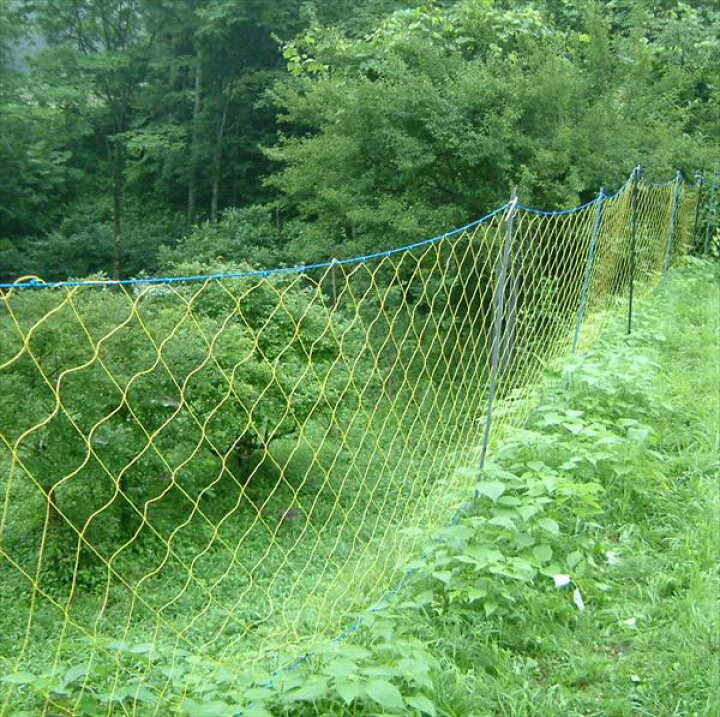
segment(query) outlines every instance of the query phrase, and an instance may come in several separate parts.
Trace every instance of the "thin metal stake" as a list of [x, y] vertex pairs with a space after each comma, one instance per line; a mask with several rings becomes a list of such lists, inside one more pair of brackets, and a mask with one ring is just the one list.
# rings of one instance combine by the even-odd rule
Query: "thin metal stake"
[[517, 238], [519, 238], [519, 223], [521, 218], [517, 217], [517, 223], [513, 217], [513, 233], [514, 245], [513, 255], [509, 261], [506, 278], [506, 310], [503, 325], [503, 334], [500, 352], [500, 365], [498, 369], [498, 374], [504, 373], [511, 362], [514, 354], [517, 324], [518, 306], [522, 275], [521, 248], [517, 246]]
[[581, 328], [584, 318], [587, 303], [589, 287], [596, 251], [597, 241], [601, 222], [604, 196], [604, 188], [601, 186], [596, 202], [596, 207], [585, 271], [578, 310], [575, 329], [572, 346], [572, 353], [576, 352]]
[[505, 292], [509, 263], [514, 221], [517, 207], [517, 189], [515, 188], [512, 193], [510, 202], [505, 217], [506, 230], [502, 253], [498, 256], [496, 274], [496, 284], [494, 296], [495, 313], [492, 332], [491, 368], [486, 419], [479, 466], [480, 471], [484, 470], [491, 429], [493, 407], [497, 387], [500, 359], [500, 347], [502, 339]]
[[337, 304], [338, 300], [336, 278], [336, 273], [339, 263], [334, 256], [331, 261], [331, 267], [330, 265], [332, 288], [333, 306], [333, 310], [337, 309]]
[[632, 328], [632, 317], [634, 293], [634, 284], [636, 269], [636, 256], [637, 234], [638, 212], [638, 185], [641, 166], [637, 165], [633, 173], [633, 179], [631, 200], [632, 212], [632, 226], [630, 263], [629, 294], [628, 327], [627, 332], [630, 335]]
[[718, 180], [717, 174], [715, 173], [711, 187], [711, 191], [707, 215], [704, 248], [703, 253], [706, 257], [709, 251], [711, 222], [713, 222], [715, 215], [715, 209], [716, 195]]
[[675, 231], [676, 227], [679, 201], [679, 195], [680, 183], [682, 179], [682, 174], [678, 171], [674, 184], [673, 191], [671, 215], [667, 246], [662, 271], [663, 277], [667, 274], [671, 262]]

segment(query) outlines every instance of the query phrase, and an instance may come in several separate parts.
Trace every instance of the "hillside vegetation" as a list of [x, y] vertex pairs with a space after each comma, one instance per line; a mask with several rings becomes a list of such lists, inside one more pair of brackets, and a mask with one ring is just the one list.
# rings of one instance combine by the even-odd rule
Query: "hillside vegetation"
[[[131, 638], [148, 632], [140, 610], [126, 640], [105, 642], [89, 663], [84, 658], [86, 640], [68, 631], [60, 663], [48, 672], [46, 652], [54, 635], [50, 613], [38, 613], [24, 672], [6, 672], [2, 678], [15, 715], [33, 706], [35, 694], [80, 715], [105, 713], [109, 707], [133, 704], [138, 715], [171, 709], [191, 715], [344, 714], [406, 714], [413, 711], [431, 715], [640, 714], [712, 715], [718, 711], [718, 522], [720, 518], [718, 458], [720, 375], [717, 308], [720, 297], [718, 266], [695, 262], [672, 276], [653, 299], [642, 304], [631, 336], [616, 322], [595, 347], [568, 360], [560, 371], [545, 376], [540, 400], [522, 429], [513, 431], [496, 445], [492, 460], [476, 485], [477, 499], [465, 504], [454, 521], [409, 569], [398, 588], [331, 642], [317, 641], [308, 656], [273, 674], [257, 666], [230, 670], [162, 640], [138, 643]], [[3, 611], [2, 633], [6, 650], [25, 628], [10, 611]], [[146, 599], [172, 604], [177, 586], [168, 581], [153, 586]], [[24, 592], [13, 571], [6, 572], [1, 590], [7, 604]], [[90, 595], [72, 604], [73, 621], [91, 619], [96, 609]], [[148, 542], [131, 556], [138, 571], [152, 570], [154, 561]], [[186, 613], [202, 604], [202, 593], [189, 593], [176, 607]], [[195, 640], [213, 625], [193, 618]], [[65, 588], [50, 583], [42, 588], [59, 597]], [[121, 669], [142, 679], [118, 682]]]
[[503, 441], [478, 487], [478, 498], [411, 569], [401, 591], [369, 613], [338, 641], [313, 652], [307, 660], [273, 677], [257, 691], [236, 690], [232, 684], [207, 685], [209, 695], [183, 703], [191, 714], [248, 714], [328, 715], [415, 714], [477, 717], [495, 715], [716, 715], [720, 709], [720, 631], [717, 527], [720, 523], [720, 360], [720, 274], [716, 266], [697, 264], [677, 273], [642, 310], [636, 332], [626, 337], [618, 326], [609, 331], [597, 347], [569, 360], [558, 374], [548, 376], [544, 396], [525, 428]]
[[595, 197], [601, 185], [614, 191], [638, 162], [652, 181], [669, 181], [679, 168], [690, 181], [696, 170], [711, 170], [720, 157], [719, 82], [720, 10], [703, 0], [621, 0], [435, 1], [361, 0], [306, 3], [295, 0], [51, 0], [0, 0], [0, 281], [34, 274], [48, 280], [102, 273], [118, 278], [167, 271], [180, 262], [270, 265], [352, 255], [400, 245], [461, 225], [506, 201], [514, 184], [525, 202], [544, 208], [575, 205]]
[[716, 535], [718, 512], [718, 175], [720, 164], [720, 10], [708, 2], [667, 0], [407, 0], [0, 0], [0, 715], [300, 714], [714, 714], [719, 711]]

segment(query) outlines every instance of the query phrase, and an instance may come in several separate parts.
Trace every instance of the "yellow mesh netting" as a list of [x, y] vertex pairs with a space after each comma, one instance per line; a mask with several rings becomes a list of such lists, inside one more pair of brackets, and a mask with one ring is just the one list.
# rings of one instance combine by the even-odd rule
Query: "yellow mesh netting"
[[[512, 204], [467, 229], [401, 251], [305, 270], [105, 286], [70, 283], [45, 287], [20, 281], [0, 296], [0, 673], [16, 677], [0, 687], [0, 713], [76, 714], [86, 694], [101, 695], [109, 711], [163, 713], [166, 694], [192, 690], [207, 672], [270, 671], [333, 636], [401, 579], [406, 564], [452, 516], [475, 482], [471, 470], [481, 453], [491, 379], [497, 394], [491, 433], [493, 439], [525, 420], [543, 369], [577, 340], [588, 345], [627, 296], [633, 264], [635, 298], [641, 298], [658, 284], [667, 257], [672, 264], [687, 251], [692, 236], [696, 191], [678, 183], [650, 185], [640, 181], [611, 197], [568, 212], [544, 214]], [[79, 664], [71, 690], [62, 691], [56, 678]], [[154, 650], [167, 657], [159, 678]], [[49, 675], [29, 685], [28, 673]]]

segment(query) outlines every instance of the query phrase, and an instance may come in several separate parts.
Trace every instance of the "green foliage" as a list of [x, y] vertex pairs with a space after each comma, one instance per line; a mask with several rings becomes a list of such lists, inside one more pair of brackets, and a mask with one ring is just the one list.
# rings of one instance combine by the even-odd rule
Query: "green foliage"
[[[41, 277], [47, 281], [84, 277], [93, 273], [100, 267], [111, 267], [113, 259], [113, 212], [111, 203], [102, 197], [97, 200], [80, 200], [68, 206], [66, 213], [55, 229], [40, 238], [27, 240], [18, 251], [14, 266], [23, 268], [26, 274]], [[144, 206], [134, 200], [124, 205], [123, 228], [122, 262], [127, 272], [137, 276], [157, 273], [162, 265], [161, 248], [174, 246], [181, 224], [176, 216], [156, 206]]]
[[189, 256], [197, 263], [210, 263], [220, 261], [231, 262], [245, 261], [257, 268], [279, 265], [281, 254], [278, 244], [277, 229], [272, 220], [271, 212], [268, 208], [257, 205], [241, 209], [234, 208], [224, 211], [217, 223], [206, 222], [195, 227], [193, 231], [174, 246], [161, 248], [160, 259], [163, 266], [167, 268], [186, 261]]
[[[347, 714], [469, 714], [511, 709], [524, 713], [536, 708], [579, 713], [591, 708], [619, 716], [631, 707], [661, 714], [679, 700], [686, 713], [713, 713], [712, 652], [717, 649], [715, 520], [719, 506], [715, 489], [718, 367], [710, 358], [716, 351], [718, 273], [702, 262], [668, 284], [653, 305], [644, 304], [632, 336], [606, 339], [595, 349], [570, 360], [561, 372], [547, 376], [543, 399], [522, 429], [506, 436], [496, 445], [493, 462], [477, 483], [475, 498], [418, 563], [412, 564], [398, 592], [369, 611], [337, 641], [308, 647], [308, 655], [274, 674], [260, 669], [230, 670], [174, 647], [128, 641], [103, 644], [105, 658], [57, 665], [52, 672], [8, 671], [2, 679], [28, 697], [47, 694], [87, 715], [132, 708], [142, 715], [162, 704], [188, 715]], [[118, 666], [144, 676], [117, 689], [114, 680]], [[686, 321], [675, 321], [680, 308]], [[697, 394], [713, 398], [697, 402]]]
[[[396, 618], [376, 616], [366, 622], [363, 644], [340, 642], [316, 649], [310, 658], [298, 661], [291, 670], [275, 677], [261, 670], [229, 671], [214, 663], [183, 652], [166, 653], [155, 645], [114, 642], [105, 644], [107, 657], [91, 664], [84, 663], [56, 668], [52, 673], [39, 675], [27, 672], [5, 674], [0, 680], [39, 695], [51, 694], [61, 704], [79, 704], [78, 715], [97, 715], [113, 708], [133, 704], [142, 714], [161, 704], [179, 714], [191, 716], [228, 717], [240, 713], [259, 717], [272, 714], [312, 713], [316, 709], [330, 709], [358, 715], [380, 709], [386, 714], [419, 714], [434, 717], [436, 710], [427, 693], [432, 687], [431, 673], [440, 669], [439, 663], [421, 643], [398, 624]], [[135, 683], [113, 690], [112, 678], [118, 662], [130, 670], [151, 667], [167, 679], [164, 701], [160, 703], [158, 685]], [[91, 679], [95, 688], [90, 692], [84, 689], [84, 682]]]
[[[600, 185], [615, 186], [623, 181], [629, 156], [646, 165], [663, 178], [672, 174], [673, 167], [712, 163], [715, 156], [705, 139], [717, 124], [717, 105], [704, 91], [690, 99], [688, 87], [718, 84], [716, 68], [707, 52], [717, 48], [717, 13], [680, 7], [669, 13], [641, 2], [628, 14], [611, 5], [601, 8], [585, 3], [553, 13], [554, 3], [506, 5], [465, 0], [448, 6], [434, 5], [394, 13], [372, 33], [358, 39], [319, 25], [284, 47], [293, 80], [280, 83], [272, 93], [288, 132], [267, 155], [281, 165], [268, 181], [302, 220], [288, 249], [292, 255], [326, 256], [357, 253], [387, 246], [387, 236], [415, 240], [468, 220], [507, 200], [510, 186], [517, 184], [522, 198], [541, 207], [576, 204], [595, 195]], [[687, 103], [695, 104], [702, 121], [688, 123]], [[700, 21], [695, 45], [686, 30]], [[679, 60], [688, 52], [695, 64]], [[664, 42], [647, 39], [659, 32]]]
[[[311, 413], [316, 419], [331, 413], [350, 380], [348, 357], [358, 354], [361, 334], [339, 314], [332, 314], [291, 276], [262, 280], [238, 279], [229, 284], [212, 284], [198, 296], [193, 286], [142, 286], [135, 297], [116, 290], [98, 290], [61, 303], [52, 292], [19, 294], [9, 302], [13, 317], [34, 321], [39, 311], [48, 313], [35, 329], [25, 352], [10, 315], [0, 316], [3, 360], [21, 352], [15, 371], [0, 378], [0, 412], [4, 436], [14, 442], [23, 462], [15, 478], [28, 484], [17, 500], [37, 506], [47, 498], [54, 510], [52, 525], [59, 530], [65, 521], [86, 535], [88, 544], [111, 552], [142, 525], [139, 505], [154, 515], [167, 511], [192, 517], [194, 501], [210, 497], [224, 485], [240, 492], [254, 468], [246, 460], [257, 449], [266, 451], [272, 442], [297, 432]], [[35, 522], [44, 520], [44, 510], [34, 509], [23, 529], [9, 536], [10, 546], [21, 546], [30, 535], [29, 559], [39, 535]], [[57, 560], [46, 563], [60, 575], [72, 575], [58, 556], [75, 559], [64, 543], [53, 541], [51, 549]], [[228, 265], [178, 265], [180, 273], [228, 270]], [[56, 407], [55, 380], [62, 394], [62, 406]], [[30, 484], [26, 471], [42, 480], [40, 485]]]
[[[252, 246], [237, 260], [297, 263], [376, 250], [437, 233], [481, 215], [506, 200], [515, 183], [526, 202], [549, 207], [594, 198], [600, 185], [617, 187], [638, 160], [663, 181], [680, 168], [689, 178], [695, 169], [715, 165], [720, 113], [717, 88], [718, 12], [705, 3], [587, 2], [488, 3], [481, 0], [424, 4], [381, 0], [323, 3], [317, 7], [281, 0], [269, 3], [234, 0], [116, 0], [100, 3], [59, 0], [51, 4], [25, 1], [0, 6], [0, 98], [0, 278], [44, 272], [45, 279], [104, 270], [128, 276], [157, 270], [155, 227], [167, 226], [167, 239], [193, 233], [195, 224], [217, 223], [223, 210], [234, 207], [254, 215], [249, 225], [265, 225], [259, 216], [271, 207], [273, 231], [253, 236]], [[102, 228], [97, 229], [97, 211], [83, 212], [88, 204], [103, 204]], [[71, 234], [63, 229], [66, 220], [77, 226]], [[143, 232], [138, 215], [154, 229]], [[173, 261], [201, 259], [174, 254]]]
[[[526, 201], [541, 205], [573, 204], [594, 196], [600, 184], [618, 184], [637, 160], [661, 177], [715, 163], [720, 129], [718, 12], [706, 3], [642, 2], [435, 3], [405, 8], [390, 0], [326, 4], [317, 10], [290, 2], [136, 0], [24, 2], [0, 2], [0, 279], [35, 273], [49, 280], [113, 269], [118, 275], [209, 274], [371, 251], [445, 230], [504, 201], [515, 183]], [[716, 464], [715, 416], [702, 413], [709, 359], [692, 336], [657, 330], [657, 315], [628, 340], [609, 342], [571, 362], [523, 427], [499, 443], [470, 505], [406, 575], [399, 595], [371, 611], [345, 640], [318, 647], [289, 671], [230, 671], [162, 641], [102, 643], [102, 656], [88, 664], [83, 640], [68, 637], [48, 673], [46, 643], [29, 645], [27, 672], [0, 659], [2, 690], [29, 715], [46, 696], [78, 714], [153, 713], [169, 708], [185, 714], [439, 714], [579, 712], [716, 713], [706, 673], [718, 648], [713, 613], [716, 549], [705, 527], [717, 517], [717, 497], [706, 490]], [[155, 571], [154, 549], [188, 525], [172, 548], [192, 558], [214, 540], [197, 513], [217, 500], [232, 504], [253, 489], [261, 502], [294, 500], [298, 491], [267, 468], [274, 450], [312, 416], [313, 431], [343, 402], [349, 416], [359, 400], [348, 382], [370, 383], [360, 359], [364, 340], [354, 321], [309, 299], [318, 287], [295, 275], [265, 280], [249, 293], [250, 278], [209, 285], [197, 296], [192, 286], [144, 285], [131, 295], [108, 289], [60, 300], [54, 290], [14, 295], [0, 321], [0, 365], [17, 354], [15, 373], [0, 379], [0, 423], [14, 445], [0, 447], [1, 492], [6, 503], [0, 558], [2, 602], [35, 597], [31, 574], [71, 619], [109, 584], [110, 562], [123, 560]], [[418, 267], [415, 286], [392, 286], [383, 297], [399, 320], [374, 325], [375, 339], [403, 344], [372, 369], [427, 360], [412, 322], [439, 281]], [[709, 346], [705, 325], [718, 297], [703, 284], [718, 281], [704, 265], [688, 276], [683, 315]], [[674, 374], [664, 374], [664, 360], [692, 345], [696, 384], [676, 354]], [[436, 295], [471, 307], [476, 285], [459, 290], [450, 283]], [[557, 296], [563, 278], [538, 274], [542, 281], [523, 290]], [[641, 628], [652, 620], [674, 637], [671, 648]], [[49, 634], [57, 617], [38, 609], [32, 628]], [[23, 637], [13, 616], [4, 616], [5, 645]], [[32, 329], [29, 354], [18, 339], [15, 320]], [[378, 464], [404, 457], [362, 455], [369, 473]], [[586, 648], [598, 642], [621, 668]], [[711, 226], [710, 256], [718, 256], [718, 228]], [[162, 585], [153, 596], [164, 606], [173, 588]], [[658, 656], [657, 676], [647, 675], [645, 660]], [[563, 318], [552, 312], [533, 320], [537, 326]], [[672, 401], [659, 389], [679, 383]], [[254, 605], [237, 619], [257, 620]], [[289, 525], [290, 542], [306, 529]], [[281, 575], [277, 590], [295, 590]], [[623, 661], [632, 644], [632, 673]]]

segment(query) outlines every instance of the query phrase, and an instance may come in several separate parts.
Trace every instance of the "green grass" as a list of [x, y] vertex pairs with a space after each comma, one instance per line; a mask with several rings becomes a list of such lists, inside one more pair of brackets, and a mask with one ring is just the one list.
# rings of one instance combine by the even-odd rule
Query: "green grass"
[[[596, 347], [570, 362], [567, 374], [546, 384], [544, 397], [524, 428], [507, 437], [496, 449], [489, 476], [504, 482], [507, 497], [514, 480], [521, 488], [511, 495], [524, 495], [534, 483], [533, 473], [568, 477], [567, 494], [555, 488], [548, 505], [561, 530], [550, 543], [553, 559], [525, 580], [507, 570], [456, 571], [451, 559], [477, 556], [477, 541], [505, 553], [508, 562], [523, 554], [515, 537], [539, 533], [529, 518], [527, 531], [516, 516], [517, 534], [498, 526], [492, 539], [486, 517], [511, 508], [482, 500], [433, 551], [392, 605], [367, 619], [365, 629], [276, 682], [267, 703], [273, 714], [338, 714], [419, 713], [413, 700], [419, 693], [432, 702], [425, 713], [460, 717], [490, 715], [720, 715], [720, 575], [720, 489], [718, 467], [720, 400], [720, 296], [717, 267], [695, 264], [675, 273], [654, 297], [637, 308], [633, 334], [626, 337], [622, 319]], [[489, 577], [498, 589], [492, 601], [462, 599], [462, 592]], [[380, 675], [398, 689], [375, 695], [369, 684]], [[602, 487], [596, 509], [584, 492], [594, 484]], [[571, 575], [571, 586], [555, 588], [553, 573]], [[584, 611], [572, 599], [575, 586], [583, 599]], [[353, 645], [362, 645], [369, 653], [358, 658]], [[397, 655], [417, 651], [409, 664]], [[424, 664], [431, 679], [417, 680]], [[347, 684], [358, 686], [355, 699]]]
[[[719, 288], [717, 267], [695, 264], [675, 273], [653, 298], [637, 306], [634, 333], [626, 337], [623, 319], [595, 346], [549, 377], [525, 427], [508, 433], [495, 448], [479, 500], [415, 565], [407, 585], [382, 610], [365, 615], [363, 625], [349, 637], [320, 650], [295, 669], [267, 681], [268, 673], [242, 675], [242, 665], [229, 664], [235, 673], [172, 650], [151, 657], [120, 647], [117, 664], [96, 658], [86, 682], [67, 684], [54, 703], [82, 714], [108, 713], [103, 690], [126, 689], [127, 699], [111, 713], [237, 715], [296, 714], [300, 715], [425, 713], [443, 715], [720, 715], [720, 643], [719, 596], [720, 490], [718, 464], [720, 399]], [[42, 630], [53, 631], [52, 618], [39, 613], [36, 627], [38, 642], [29, 649], [38, 665], [44, 662]], [[16, 693], [19, 703], [31, 705], [29, 678]], [[162, 696], [159, 705], [137, 693], [142, 687]], [[198, 605], [178, 602], [177, 619], [182, 620], [182, 608], [193, 614]], [[558, 589], [552, 578], [567, 573], [572, 583]], [[159, 583], [151, 592], [162, 599], [170, 587]], [[300, 526], [289, 525], [286, 537], [291, 543]], [[199, 624], [200, 637], [219, 626]], [[583, 597], [583, 611], [575, 604], [574, 589]], [[40, 680], [35, 686], [45, 696], [48, 686]], [[234, 576], [227, 586], [242, 585], [241, 576]], [[142, 632], [142, 615], [138, 613], [138, 641]], [[351, 598], [368, 604], [358, 592]], [[126, 682], [134, 672], [141, 680]]]
[[587, 579], [586, 611], [578, 611], [567, 592], [530, 589], [511, 614], [499, 619], [469, 621], [452, 615], [425, 624], [425, 637], [442, 663], [433, 698], [440, 715], [720, 715], [720, 641], [718, 560], [720, 556], [720, 490], [718, 470], [718, 432], [720, 385], [718, 270], [702, 267], [683, 270], [638, 312], [635, 337], [612, 336], [589, 360], [610, 356], [629, 345], [639, 358], [649, 359], [647, 384], [639, 388], [644, 399], [635, 405], [634, 416], [652, 427], [654, 438], [625, 485], [606, 486], [602, 511], [588, 528], [596, 542], [615, 553], [617, 565], [598, 562]]

